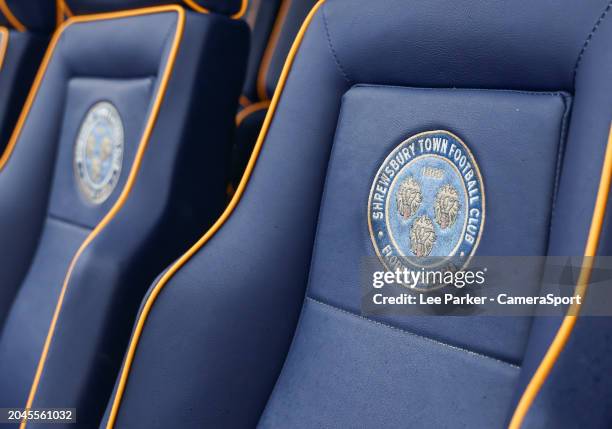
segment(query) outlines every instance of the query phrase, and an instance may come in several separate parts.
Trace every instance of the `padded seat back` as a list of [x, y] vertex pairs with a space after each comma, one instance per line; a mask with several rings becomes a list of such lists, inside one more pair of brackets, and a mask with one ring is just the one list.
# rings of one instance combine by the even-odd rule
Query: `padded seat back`
[[[72, 18], [56, 33], [10, 144], [7, 162], [0, 167], [0, 253], [3, 288], [15, 294], [0, 339], [0, 405], [14, 407], [77, 407], [81, 425], [94, 426], [99, 422], [116, 375], [138, 305], [152, 279], [219, 214], [224, 204], [230, 138], [247, 56], [248, 30], [243, 22], [220, 14], [192, 12], [174, 4], [119, 12], [99, 13]], [[92, 11], [85, 3], [82, 9], [70, 1], [73, 12]]]
[[49, 39], [49, 35], [54, 29], [56, 22], [56, 11], [54, 2], [35, 0], [6, 0], [0, 3], [0, 95], [0, 157], [6, 146], [16, 124], [18, 117], [43, 55]]
[[[458, 199], [457, 215], [467, 219], [465, 254], [500, 256], [583, 255], [589, 235], [612, 115], [609, 1], [567, 2], [562, 9], [550, 1], [413, 1], [328, 0], [319, 2], [296, 39], [247, 170], [226, 212], [212, 228], [155, 282], [142, 306], [108, 412], [106, 428], [165, 425], [228, 427], [505, 427], [511, 420], [514, 427], [609, 427], [612, 369], [604, 351], [609, 347], [610, 319], [580, 319], [540, 394], [517, 412], [516, 407], [559, 328], [560, 318], [494, 317], [486, 313], [460, 318], [446, 314], [429, 317], [361, 314], [361, 261], [374, 259], [382, 270], [391, 262], [384, 231], [416, 224], [413, 248], [405, 235], [395, 247], [420, 257], [453, 255], [447, 217], [434, 222], [417, 204], [399, 209], [398, 188], [385, 187], [384, 173], [406, 179], [406, 193], [416, 188], [405, 174], [412, 171], [422, 199], [431, 205], [440, 188], [433, 179], [447, 177], [457, 196], [465, 179], [470, 198]], [[387, 229], [375, 229], [377, 202], [389, 197], [397, 212]], [[598, 254], [609, 255], [609, 218], [606, 214]], [[432, 163], [399, 172], [412, 157]], [[553, 400], [565, 395], [562, 408]]]

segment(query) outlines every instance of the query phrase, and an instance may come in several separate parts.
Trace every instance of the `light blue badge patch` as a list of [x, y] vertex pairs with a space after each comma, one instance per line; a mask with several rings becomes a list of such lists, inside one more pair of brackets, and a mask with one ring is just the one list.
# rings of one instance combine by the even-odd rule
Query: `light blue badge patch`
[[87, 114], [82, 124], [75, 144], [74, 163], [75, 175], [80, 192], [87, 201], [94, 204], [101, 204], [110, 196], [118, 183], [122, 167], [124, 146], [124, 132], [122, 120], [116, 108], [110, 102], [99, 102], [92, 107]]
[[[375, 176], [369, 196], [368, 209], [368, 219], [371, 239], [377, 254], [387, 270], [458, 269], [465, 267], [478, 246], [485, 218], [485, 196], [482, 178], [476, 161], [465, 143], [455, 135], [447, 131], [429, 131], [410, 137], [394, 149], [387, 157]], [[421, 285], [420, 291], [433, 290], [433, 286]]]

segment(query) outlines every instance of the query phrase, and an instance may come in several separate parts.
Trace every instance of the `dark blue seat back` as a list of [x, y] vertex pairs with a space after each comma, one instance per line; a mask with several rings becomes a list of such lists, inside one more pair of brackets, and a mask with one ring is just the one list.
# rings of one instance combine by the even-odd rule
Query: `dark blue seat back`
[[[390, 152], [409, 137], [425, 131], [447, 130], [465, 141], [479, 165], [486, 196], [486, 221], [476, 255], [583, 255], [589, 231], [612, 114], [610, 73], [612, 68], [610, 1], [567, 1], [562, 8], [550, 1], [476, 1], [328, 0], [319, 3], [285, 68], [248, 168], [228, 209], [213, 228], [155, 282], [142, 306], [118, 383], [109, 405], [106, 427], [255, 427], [505, 427], [511, 419], [518, 400], [557, 331], [559, 318], [457, 317], [362, 316], [361, 311], [360, 262], [376, 256], [368, 224], [368, 199], [377, 171]], [[610, 319], [579, 319], [573, 335], [526, 418], [524, 427], [607, 427], [611, 420], [609, 403], [612, 368], [605, 352], [609, 347]], [[610, 255], [609, 240], [602, 240], [598, 253]], [[564, 394], [562, 410], [554, 401]]]
[[[49, 35], [53, 30], [56, 23], [56, 10], [53, 2], [36, 0], [10, 1], [5, 1], [0, 8], [0, 95], [0, 157], [8, 143], [39, 65], [49, 39]], [[0, 314], [4, 313], [0, 308]]]
[[[90, 428], [98, 424], [110, 393], [138, 306], [153, 278], [220, 213], [224, 203], [233, 119], [244, 75], [248, 45], [248, 29], [243, 22], [223, 15], [185, 10], [177, 5], [74, 17], [56, 33], [26, 109], [22, 112], [23, 126], [14, 131], [15, 144], [0, 171], [0, 269], [5, 297], [14, 296], [0, 338], [0, 405], [15, 407], [77, 407], [79, 423]], [[95, 11], [86, 3], [69, 2], [74, 12]], [[239, 8], [240, 2], [224, 2], [224, 10], [230, 3]]]

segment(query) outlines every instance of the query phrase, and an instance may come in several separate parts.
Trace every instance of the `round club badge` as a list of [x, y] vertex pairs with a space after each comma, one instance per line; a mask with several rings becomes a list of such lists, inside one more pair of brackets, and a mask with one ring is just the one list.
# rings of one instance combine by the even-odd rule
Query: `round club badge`
[[118, 182], [122, 167], [124, 146], [124, 133], [122, 120], [116, 108], [110, 102], [99, 102], [89, 110], [80, 128], [75, 146], [74, 161], [74, 170], [79, 190], [87, 201], [94, 204], [101, 204], [111, 195]]
[[[377, 255], [387, 270], [458, 270], [465, 267], [479, 244], [485, 219], [485, 195], [483, 181], [476, 161], [465, 143], [457, 136], [447, 131], [440, 130], [420, 133], [409, 138], [396, 147], [386, 158], [374, 178], [369, 196], [368, 207], [368, 221], [371, 239]], [[421, 291], [431, 291], [444, 285], [417, 285], [415, 289]]]

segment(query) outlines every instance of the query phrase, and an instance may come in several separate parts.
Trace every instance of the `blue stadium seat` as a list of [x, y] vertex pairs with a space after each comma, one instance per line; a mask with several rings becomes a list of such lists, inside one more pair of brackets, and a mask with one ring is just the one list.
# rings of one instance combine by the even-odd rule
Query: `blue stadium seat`
[[2, 407], [77, 407], [79, 425], [93, 428], [99, 423], [115, 380], [137, 311], [148, 285], [223, 209], [235, 112], [245, 72], [248, 50], [248, 26], [239, 17], [246, 5], [243, 1], [211, 0], [184, 3], [192, 9], [162, 1], [68, 1], [66, 12], [74, 15], [55, 34], [0, 167], [0, 272], [2, 276], [2, 330], [0, 336], [0, 403]]
[[[476, 255], [583, 255], [588, 242], [601, 255], [612, 255], [610, 216], [604, 216], [602, 234], [590, 233], [610, 127], [612, 83], [612, 25], [610, 0], [557, 2], [524, 0], [322, 0], [309, 15], [284, 68], [252, 157], [228, 208], [213, 227], [155, 281], [141, 307], [119, 378], [107, 409], [104, 428], [226, 427], [301, 428], [505, 427], [553, 428], [610, 427], [612, 420], [612, 362], [610, 355], [611, 318], [580, 318], [535, 398], [517, 412], [517, 404], [532, 381], [564, 318], [375, 316], [361, 314], [360, 262], [364, 257], [378, 260], [376, 246], [381, 235], [370, 233], [368, 203], [375, 178], [390, 154], [411, 136], [435, 132], [470, 150], [482, 176], [474, 188], [486, 193], [486, 225], [478, 220]], [[414, 255], [428, 254], [434, 244], [417, 236]], [[477, 214], [485, 213], [484, 196], [468, 204], [480, 204]], [[418, 225], [419, 233], [433, 228], [425, 219]]]

